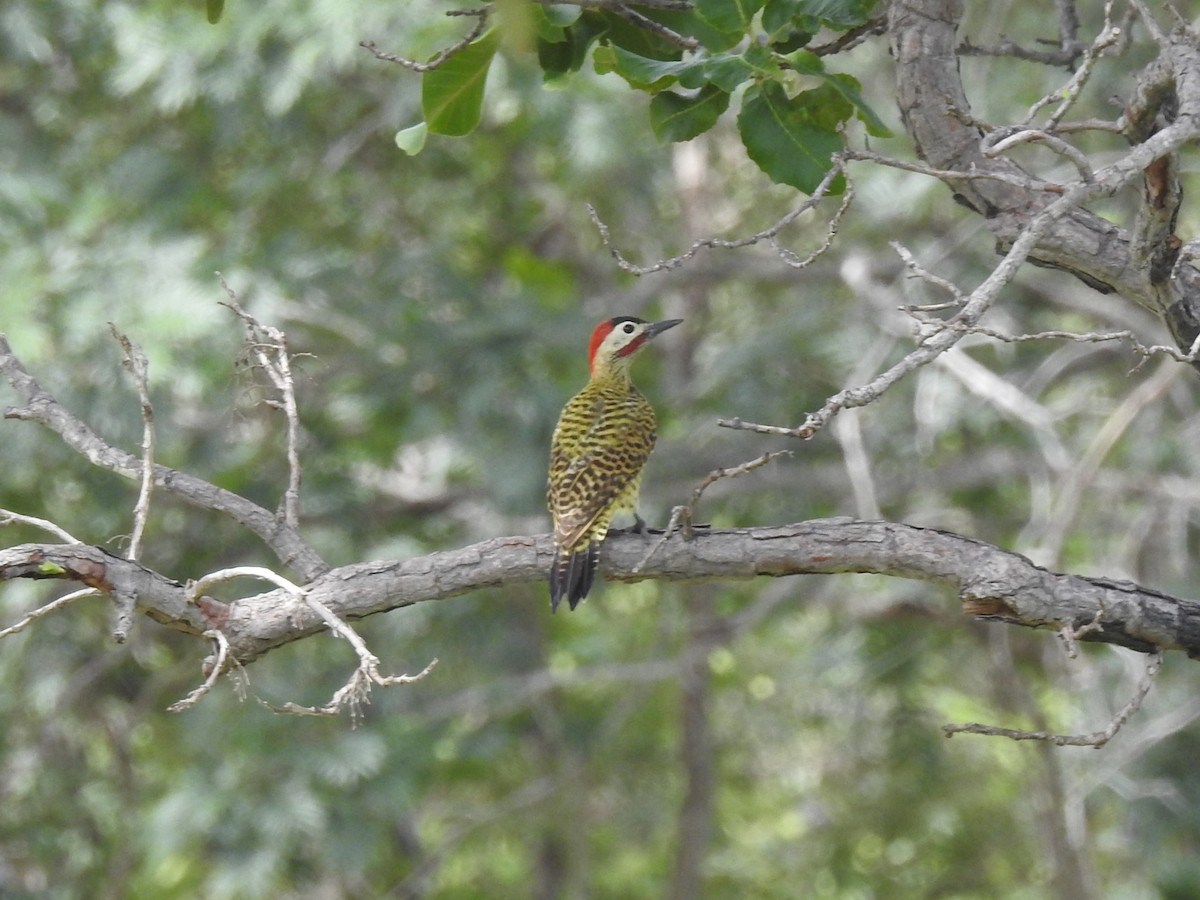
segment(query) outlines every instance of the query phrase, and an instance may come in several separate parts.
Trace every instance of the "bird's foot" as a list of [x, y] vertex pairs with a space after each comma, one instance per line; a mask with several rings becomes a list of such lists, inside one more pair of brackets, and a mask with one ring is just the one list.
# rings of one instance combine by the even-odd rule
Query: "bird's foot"
[[623, 528], [614, 529], [610, 528], [608, 534], [638, 534], [643, 535], [653, 533], [654, 529], [649, 529], [644, 519], [638, 514], [634, 512], [635, 521], [633, 525]]

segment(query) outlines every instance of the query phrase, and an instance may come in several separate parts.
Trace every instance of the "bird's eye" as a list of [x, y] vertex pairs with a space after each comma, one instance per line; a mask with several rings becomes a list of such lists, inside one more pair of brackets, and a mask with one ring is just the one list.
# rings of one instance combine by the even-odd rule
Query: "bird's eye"
[[632, 334], [635, 330], [635, 325], [632, 323], [626, 323], [623, 327], [623, 331], [627, 334]]

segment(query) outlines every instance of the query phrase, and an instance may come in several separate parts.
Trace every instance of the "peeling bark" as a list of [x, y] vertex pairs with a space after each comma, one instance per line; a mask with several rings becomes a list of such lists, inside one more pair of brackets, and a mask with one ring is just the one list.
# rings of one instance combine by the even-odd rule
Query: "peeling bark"
[[[1200, 329], [1200, 271], [1188, 263], [1176, 265], [1182, 243], [1173, 231], [1180, 201], [1175, 153], [1184, 143], [1200, 138], [1200, 49], [1194, 35], [1181, 29], [1163, 41], [1158, 57], [1130, 89], [1127, 135], [1135, 146], [1150, 151], [1125, 157], [1148, 175], [1143, 206], [1132, 232], [1095, 215], [1082, 206], [1061, 217], [1044, 233], [1029, 260], [1038, 265], [1066, 270], [1098, 291], [1116, 292], [1161, 316], [1183, 351], [1188, 352]], [[1007, 159], [984, 154], [986, 133], [974, 117], [960, 77], [958, 29], [965, 5], [959, 0], [892, 0], [889, 11], [889, 33], [896, 64], [898, 105], [917, 154], [934, 168], [959, 172], [987, 172], [1009, 177], [1009, 181], [947, 177], [942, 179], [960, 203], [982, 216], [1002, 250], [1013, 244], [1034, 217], [1055, 199], [1055, 192], [1023, 187], [1017, 181], [1058, 190]], [[1117, 187], [1124, 170], [1122, 161], [1098, 173]], [[1172, 128], [1181, 132], [1168, 141], [1156, 141]]]
[[[921, 580], [954, 590], [966, 615], [1040, 629], [1077, 628], [1080, 640], [1112, 643], [1143, 652], [1179, 650], [1200, 658], [1200, 601], [1176, 597], [1128, 582], [1052, 572], [1017, 554], [970, 537], [898, 523], [832, 518], [771, 527], [698, 530], [691, 541], [674, 535], [646, 559], [656, 537], [614, 533], [605, 543], [600, 573], [608, 581], [683, 581], [728, 580], [808, 574], [871, 573]], [[424, 602], [441, 600], [486, 588], [544, 581], [554, 551], [549, 535], [504, 537], [411, 559], [368, 562], [335, 568], [306, 586], [313, 597], [343, 619], [355, 619]], [[82, 582], [118, 586], [136, 596], [139, 610], [164, 625], [195, 635], [217, 626], [213, 614], [187, 602], [185, 585], [88, 545], [25, 544], [0, 551], [0, 581], [16, 578], [52, 578]], [[320, 616], [279, 589], [236, 601], [220, 613], [232, 655], [244, 665], [277, 647], [326, 630]], [[94, 566], [104, 567], [99, 582]]]

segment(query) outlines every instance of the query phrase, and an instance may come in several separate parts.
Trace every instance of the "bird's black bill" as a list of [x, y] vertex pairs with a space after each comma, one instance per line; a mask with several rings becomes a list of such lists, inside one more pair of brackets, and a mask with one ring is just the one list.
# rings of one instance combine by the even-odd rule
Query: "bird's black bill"
[[644, 336], [647, 340], [656, 336], [662, 332], [682, 323], [683, 319], [672, 319], [653, 322], [645, 329]]

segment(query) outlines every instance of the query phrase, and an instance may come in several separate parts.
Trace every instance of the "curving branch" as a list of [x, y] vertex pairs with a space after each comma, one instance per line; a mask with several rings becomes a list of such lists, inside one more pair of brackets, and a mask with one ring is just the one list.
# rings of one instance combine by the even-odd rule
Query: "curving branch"
[[[696, 530], [689, 541], [679, 534], [668, 539], [647, 559], [647, 538], [633, 534], [612, 534], [606, 542], [602, 574], [610, 581], [666, 580], [690, 582], [804, 574], [873, 573], [919, 580], [953, 589], [965, 615], [1034, 628], [1064, 631], [1074, 640], [1112, 643], [1146, 653], [1179, 650], [1200, 658], [1200, 601], [1175, 597], [1125, 581], [1052, 572], [1013, 552], [961, 535], [899, 523], [833, 518], [769, 527]], [[199, 636], [215, 628], [226, 638], [230, 658], [243, 665], [282, 645], [329, 630], [314, 604], [301, 603], [285, 589], [274, 590], [225, 605], [208, 597], [193, 605], [185, 585], [94, 546], [26, 543], [0, 551], [0, 581], [22, 578], [73, 580], [112, 594], [122, 590], [136, 597], [139, 610], [168, 627]], [[332, 569], [304, 587], [306, 595], [344, 621], [422, 603], [442, 600], [476, 590], [544, 581], [553, 553], [550, 535], [504, 537], [411, 559], [365, 562]]]
[[[1168, 35], [1159, 35], [1159, 55], [1131, 88], [1125, 119], [1126, 135], [1134, 146], [1125, 156], [1095, 173], [1095, 191], [1087, 191], [1068, 215], [1059, 216], [1039, 238], [1029, 261], [1066, 270], [1099, 291], [1117, 292], [1156, 313], [1166, 322], [1180, 348], [1187, 352], [1200, 332], [1200, 270], [1179, 258], [1180, 240], [1172, 233], [1180, 199], [1174, 156], [1181, 147], [1200, 138], [1200, 43], [1191, 31], [1180, 28]], [[941, 178], [963, 205], [982, 215], [1001, 247], [1011, 247], [1052, 202], [1047, 192], [1024, 187], [1020, 182], [1035, 178], [1011, 160], [986, 153], [988, 135], [974, 117], [959, 74], [957, 32], [964, 6], [961, 0], [892, 0], [889, 10], [889, 31], [896, 64], [897, 96], [903, 121], [918, 153], [932, 168], [948, 173]], [[1085, 201], [1108, 195], [1142, 178], [1145, 198], [1133, 233], [1085, 209]], [[1108, 22], [1093, 48], [1115, 39], [1121, 29]], [[1050, 133], [1061, 112], [1057, 110], [1045, 130]], [[1076, 78], [1069, 87], [1076, 94], [1084, 85]], [[999, 175], [994, 179], [978, 178], [978, 172]], [[974, 177], [953, 176], [952, 172], [971, 173]]]
[[[283, 564], [299, 573], [306, 581], [329, 569], [315, 550], [287, 520], [241, 496], [197, 477], [157, 464], [152, 464], [153, 484], [197, 506], [224, 513], [260, 537], [276, 554]], [[133, 480], [141, 480], [143, 461], [133, 454], [110, 445], [89, 426], [62, 406], [24, 367], [11, 349], [4, 334], [0, 332], [0, 374], [22, 399], [23, 405], [6, 409], [3, 417], [34, 422], [45, 426], [59, 435], [65, 443], [94, 465]]]

